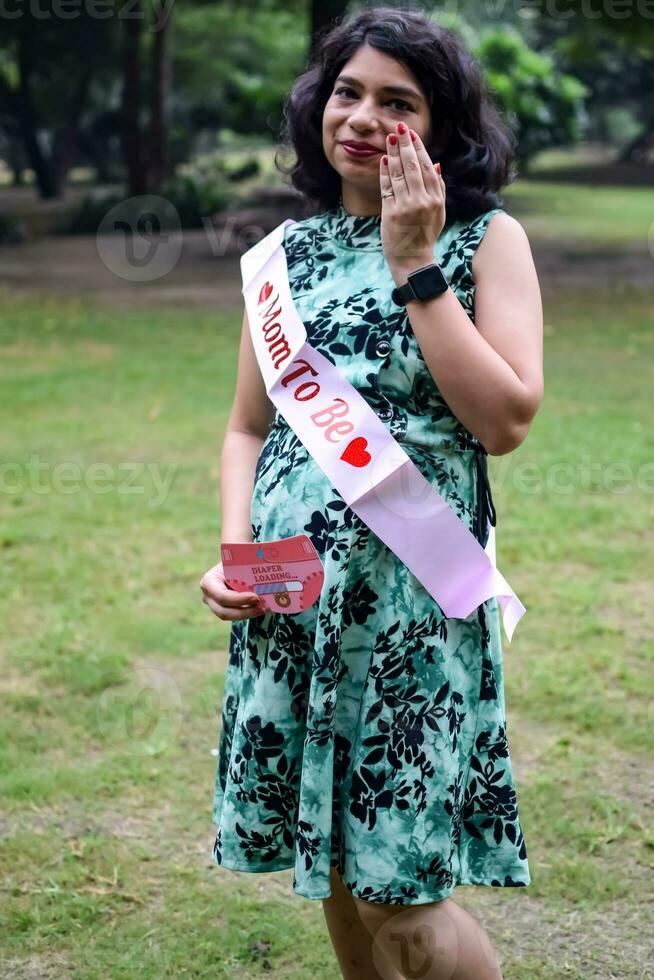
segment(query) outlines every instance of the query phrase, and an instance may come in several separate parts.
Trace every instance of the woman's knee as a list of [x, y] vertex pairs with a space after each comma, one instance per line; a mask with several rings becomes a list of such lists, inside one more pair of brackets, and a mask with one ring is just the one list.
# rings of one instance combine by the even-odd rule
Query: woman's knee
[[450, 980], [501, 980], [502, 975], [497, 956], [490, 940], [480, 923], [449, 896], [441, 900], [419, 904], [387, 905], [356, 899], [357, 907], [362, 924], [371, 937], [374, 948], [379, 948], [390, 962], [406, 977], [409, 970], [420, 970], [416, 975], [432, 978], [446, 977]]
[[430, 909], [447, 910], [449, 898], [422, 904], [418, 906], [404, 904], [400, 905], [379, 903], [366, 900], [354, 896], [356, 907], [362, 922], [368, 931], [373, 935], [390, 919], [402, 913], [406, 916], [407, 911], [420, 908], [423, 915]]

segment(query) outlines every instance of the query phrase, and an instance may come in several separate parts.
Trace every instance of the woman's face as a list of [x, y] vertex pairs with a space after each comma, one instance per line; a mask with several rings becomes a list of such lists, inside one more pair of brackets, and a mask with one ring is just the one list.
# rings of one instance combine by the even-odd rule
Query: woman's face
[[[351, 191], [368, 199], [380, 196], [380, 158], [387, 150], [387, 136], [396, 130], [396, 124], [401, 121], [414, 130], [427, 145], [429, 140], [431, 117], [426, 95], [413, 75], [402, 63], [367, 45], [362, 45], [341, 69], [323, 113], [322, 127], [323, 147], [327, 160], [341, 176], [344, 196]], [[373, 149], [367, 153], [352, 153], [343, 145], [351, 142], [368, 145]]]

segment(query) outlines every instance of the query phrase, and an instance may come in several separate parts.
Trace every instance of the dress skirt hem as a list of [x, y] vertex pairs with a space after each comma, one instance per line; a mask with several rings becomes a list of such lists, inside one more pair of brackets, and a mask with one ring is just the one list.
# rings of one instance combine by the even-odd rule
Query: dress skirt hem
[[[516, 878], [507, 873], [505, 880], [476, 877], [472, 875], [462, 876], [455, 882], [433, 893], [420, 895], [415, 901], [406, 902], [406, 896], [402, 896], [401, 904], [391, 899], [387, 904], [417, 905], [441, 901], [451, 896], [458, 885], [492, 886], [497, 887], [515, 887], [526, 886], [531, 883], [530, 875], [525, 879], [523, 866], [516, 869]], [[267, 862], [265, 866], [256, 867], [251, 864], [244, 865], [226, 860], [218, 861], [212, 851], [211, 860], [215, 865], [232, 871], [255, 874], [272, 873], [295, 870], [295, 864], [291, 863], [277, 864], [273, 862]], [[294, 885], [293, 892], [302, 897], [312, 900], [323, 900], [331, 897], [331, 889], [324, 894], [315, 894]], [[365, 889], [359, 888], [351, 888], [343, 878], [344, 886], [356, 897], [365, 900], [370, 888], [369, 884]], [[332, 862], [331, 866], [338, 869], [338, 865]]]

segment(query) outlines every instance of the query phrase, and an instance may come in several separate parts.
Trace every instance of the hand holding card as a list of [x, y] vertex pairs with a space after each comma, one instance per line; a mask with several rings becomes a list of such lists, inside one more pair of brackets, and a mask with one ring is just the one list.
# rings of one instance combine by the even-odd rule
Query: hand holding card
[[264, 542], [238, 543], [221, 543], [221, 555], [226, 585], [237, 591], [254, 592], [271, 612], [292, 614], [304, 611], [314, 604], [320, 594], [324, 580], [324, 570], [318, 554], [309, 537], [304, 533], [292, 537]]

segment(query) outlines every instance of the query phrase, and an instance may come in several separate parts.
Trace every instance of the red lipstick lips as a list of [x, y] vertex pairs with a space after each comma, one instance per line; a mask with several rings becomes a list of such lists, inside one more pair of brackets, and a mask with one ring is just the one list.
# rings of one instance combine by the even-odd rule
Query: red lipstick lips
[[348, 154], [358, 157], [368, 157], [382, 152], [383, 151], [366, 142], [349, 140], [347, 141], [342, 141], [340, 144]]

